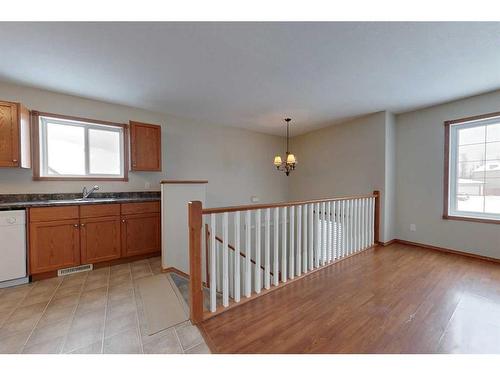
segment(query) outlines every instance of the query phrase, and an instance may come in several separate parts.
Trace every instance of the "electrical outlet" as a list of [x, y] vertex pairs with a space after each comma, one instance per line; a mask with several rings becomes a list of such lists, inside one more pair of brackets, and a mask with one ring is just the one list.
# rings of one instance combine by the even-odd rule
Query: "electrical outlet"
[[410, 231], [412, 232], [416, 232], [416, 224], [410, 224]]
[[254, 203], [260, 202], [258, 201], [260, 200], [259, 197], [256, 196], [252, 196], [251, 198], [251, 202]]

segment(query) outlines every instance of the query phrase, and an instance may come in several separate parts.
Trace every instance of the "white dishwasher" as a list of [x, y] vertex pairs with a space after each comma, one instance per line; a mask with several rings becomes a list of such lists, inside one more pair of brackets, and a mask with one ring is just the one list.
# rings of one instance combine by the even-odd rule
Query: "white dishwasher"
[[11, 211], [0, 211], [0, 288], [26, 283], [30, 280], [27, 275], [26, 228], [25, 210], [13, 210]]

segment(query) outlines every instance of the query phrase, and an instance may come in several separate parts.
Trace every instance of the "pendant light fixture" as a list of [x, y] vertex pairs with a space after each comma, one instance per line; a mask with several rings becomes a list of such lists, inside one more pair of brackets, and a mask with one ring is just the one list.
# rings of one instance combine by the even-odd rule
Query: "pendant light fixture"
[[274, 161], [274, 165], [279, 171], [283, 171], [288, 176], [290, 172], [295, 169], [297, 161], [295, 155], [289, 151], [289, 129], [291, 118], [285, 118], [284, 120], [286, 123], [286, 151], [285, 158], [284, 162], [279, 154], [275, 156]]

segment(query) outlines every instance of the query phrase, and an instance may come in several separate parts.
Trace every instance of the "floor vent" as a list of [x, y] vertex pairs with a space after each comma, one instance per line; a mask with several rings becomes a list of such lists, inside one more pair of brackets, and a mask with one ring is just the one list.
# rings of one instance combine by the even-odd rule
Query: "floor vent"
[[93, 265], [92, 264], [88, 264], [86, 265], [82, 265], [80, 266], [63, 269], [58, 270], [57, 276], [65, 276], [71, 274], [88, 271], [90, 271], [93, 269]]

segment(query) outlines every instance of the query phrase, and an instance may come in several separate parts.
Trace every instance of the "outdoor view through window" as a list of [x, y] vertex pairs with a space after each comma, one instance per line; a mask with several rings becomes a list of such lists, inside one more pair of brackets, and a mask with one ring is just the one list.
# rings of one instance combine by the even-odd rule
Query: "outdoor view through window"
[[498, 219], [500, 218], [500, 117], [478, 121], [454, 124], [450, 128], [450, 214], [454, 215]]
[[123, 155], [123, 128], [118, 126], [111, 126], [56, 118], [40, 117], [40, 167], [42, 177], [105, 177], [118, 178], [123, 177], [124, 170]]

